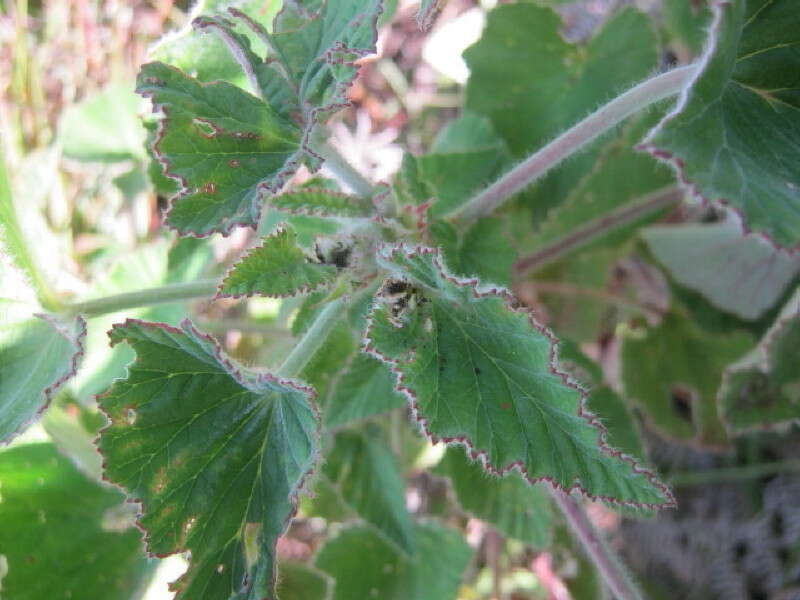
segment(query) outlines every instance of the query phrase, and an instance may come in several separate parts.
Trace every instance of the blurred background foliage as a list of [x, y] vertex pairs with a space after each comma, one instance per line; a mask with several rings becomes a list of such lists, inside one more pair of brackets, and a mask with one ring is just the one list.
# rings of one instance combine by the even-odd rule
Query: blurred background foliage
[[[512, 281], [517, 295], [557, 332], [575, 341], [562, 350], [578, 377], [595, 386], [616, 445], [633, 454], [646, 454], [676, 491], [680, 508], [646, 520], [625, 517], [594, 504], [589, 515], [628, 561], [652, 598], [790, 599], [799, 597], [800, 480], [796, 458], [800, 437], [792, 426], [731, 438], [719, 422], [713, 399], [723, 370], [766, 332], [797, 276], [797, 264], [785, 265], [775, 285], [752, 284], [759, 311], [717, 289], [707, 292], [726, 312], [707, 301], [675, 255], [682, 242], [653, 226], [642, 241], [628, 233]], [[0, 18], [0, 130], [5, 174], [36, 263], [60, 298], [103, 296], [173, 282], [218, 276], [257, 235], [243, 228], [227, 238], [181, 239], [161, 227], [161, 214], [174, 187], [151, 161], [144, 142], [152, 134], [146, 103], [132, 93], [136, 71], [150, 57], [174, 63], [201, 79], [224, 78], [237, 83], [240, 73], [216, 40], [187, 31], [192, 9], [187, 0], [2, 0]], [[48, 544], [76, 558], [73, 571], [101, 558], [111, 582], [116, 568], [125, 573], [121, 589], [75, 579], [73, 598], [170, 598], [166, 584], [186, 566], [180, 557], [141, 560], [132, 511], [114, 490], [94, 482], [100, 471], [99, 457], [89, 443], [102, 423], [93, 400], [132, 358], [127, 347], [108, 348], [105, 331], [123, 316], [177, 323], [187, 312], [200, 327], [217, 335], [230, 353], [247, 364], [274, 364], [313, 312], [313, 301], [253, 299], [166, 305], [97, 318], [90, 323], [84, 366], [39, 425], [0, 454], [0, 473], [17, 473], [20, 448], [31, 445], [26, 464], [43, 475], [5, 479], [0, 507], [0, 554], [27, 552], [33, 556]], [[467, 114], [454, 125], [463, 105], [490, 113], [498, 97], [470, 97], [468, 62], [482, 68], [476, 49], [466, 63], [460, 53], [478, 39], [494, 1], [454, 0], [439, 3], [430, 34], [420, 31], [416, 18], [417, 2], [389, 2], [380, 35], [378, 56], [367, 60], [350, 94], [353, 105], [331, 124], [334, 144], [357, 167], [376, 181], [389, 181], [412, 161], [443, 201], [463, 193], [459, 177], [436, 180], [435, 173], [452, 172], [488, 179], [531, 145], [513, 126]], [[459, 453], [432, 446], [398, 425], [406, 411], [390, 391], [368, 386], [372, 365], [362, 358], [363, 375], [347, 393], [381, 395], [391, 416], [375, 424], [376, 434], [398, 457], [407, 508], [418, 521], [434, 515], [463, 530], [466, 548], [451, 558], [467, 565], [458, 599], [595, 599], [606, 594], [541, 495], [511, 476], [495, 486]], [[622, 7], [633, 4], [651, 19], [661, 50], [637, 77], [655, 69], [689, 61], [701, 51], [708, 14], [704, 0], [541, 0], [556, 9], [571, 61], [583, 61], [594, 34]], [[326, 598], [325, 562], [340, 549], [332, 545], [315, 557], [324, 539], [355, 514], [341, 496], [340, 474], [333, 460], [278, 547], [284, 561], [281, 598]], [[484, 267], [506, 285], [517, 250], [505, 245], [503, 233], [524, 241], [533, 230], [542, 234], [522, 249], [532, 252], [563, 224], [549, 210], [564, 199], [583, 201], [570, 169], [590, 170], [600, 147], [579, 157], [519, 200], [525, 218], [511, 224], [486, 221]], [[565, 116], [531, 98], [528, 135], [545, 140], [596, 104], [592, 94]], [[697, 206], [660, 212], [660, 224], [713, 224], [719, 240], [730, 236], [730, 221]], [[347, 533], [407, 569], [406, 559], [366, 528]], [[352, 361], [353, 340], [343, 331], [316, 360]], [[25, 598], [44, 598], [66, 575], [37, 568], [43, 579]], [[295, 217], [295, 229], [308, 241], [323, 226], [312, 218]], [[278, 9], [281, 0], [247, 1], [266, 23]], [[459, 154], [459, 132], [466, 130], [483, 145], [470, 156]], [[330, 394], [328, 420], [347, 422], [339, 391]], [[647, 116], [623, 133], [632, 145], [653, 120]], [[72, 522], [76, 535], [31, 524], [45, 517], [46, 523]], [[311, 364], [305, 374], [325, 395], [331, 381], [313, 379], [323, 369]], [[610, 171], [609, 182], [593, 181], [591, 186], [617, 186], [627, 177]], [[262, 233], [285, 217], [273, 211], [262, 220]], [[33, 493], [45, 473], [53, 487]], [[696, 388], [688, 392], [672, 384], [689, 379]], [[63, 500], [77, 503], [76, 513], [59, 509]], [[201, 7], [208, 11], [224, 2], [208, 0]], [[342, 433], [335, 444], [358, 444]], [[612, 159], [628, 147], [605, 149]], [[614, 65], [606, 65], [601, 77], [613, 77]], [[634, 377], [620, 381], [627, 362]], [[114, 551], [98, 558], [88, 548]]]

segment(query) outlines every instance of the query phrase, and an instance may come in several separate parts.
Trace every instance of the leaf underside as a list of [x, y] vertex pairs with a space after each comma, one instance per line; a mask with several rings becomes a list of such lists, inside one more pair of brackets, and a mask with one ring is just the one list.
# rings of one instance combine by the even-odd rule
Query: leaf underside
[[530, 481], [545, 479], [557, 487], [580, 490], [590, 496], [611, 502], [651, 508], [673, 504], [672, 496], [665, 487], [632, 460], [606, 447], [602, 428], [584, 408], [584, 393], [556, 368], [553, 336], [525, 312], [513, 308], [513, 299], [505, 289], [483, 289], [476, 280], [458, 280], [445, 269], [436, 249], [399, 246], [384, 248], [378, 260], [396, 279], [408, 281], [418, 288], [417, 306], [398, 313], [385, 302], [377, 302], [371, 313], [364, 349], [389, 364], [394, 372], [398, 389], [406, 394], [421, 425], [430, 439], [463, 443], [491, 472], [502, 473], [516, 467]]
[[795, 0], [731, 0], [713, 3], [714, 19], [711, 28], [711, 41], [699, 74], [686, 90], [677, 108], [650, 133], [643, 145], [652, 154], [672, 163], [692, 189], [704, 198], [729, 204], [740, 211], [748, 228], [767, 235], [780, 245], [797, 248], [800, 238], [800, 163], [795, 159], [800, 145], [800, 78], [800, 14]]
[[[84, 340], [86, 336], [86, 322], [82, 317], [66, 320], [59, 319], [52, 315], [37, 314], [20, 320], [0, 321], [0, 442], [8, 442], [11, 438], [20, 433], [47, 407], [55, 392], [74, 376], [84, 352]], [[5, 308], [1, 299], [0, 306], [5, 316], [12, 311]]]
[[800, 255], [794, 255], [775, 247], [760, 235], [743, 235], [740, 224], [732, 216], [719, 223], [648, 227], [640, 233], [654, 255], [678, 283], [698, 292], [716, 307], [748, 320], [758, 319], [779, 300], [792, 280], [800, 271]]
[[100, 434], [98, 446], [105, 459], [105, 477], [123, 487], [143, 508], [138, 524], [145, 530], [148, 550], [159, 557], [190, 550], [191, 559], [188, 571], [172, 585], [180, 598], [261, 600], [275, 598], [275, 544], [295, 512], [297, 496], [314, 465], [318, 451], [318, 419], [311, 389], [266, 373], [255, 373], [236, 367], [212, 339], [200, 333], [186, 320], [180, 329], [130, 319], [110, 332], [112, 343], [126, 342], [136, 351], [136, 361], [129, 366], [127, 379], [117, 381], [98, 401], [111, 422]]

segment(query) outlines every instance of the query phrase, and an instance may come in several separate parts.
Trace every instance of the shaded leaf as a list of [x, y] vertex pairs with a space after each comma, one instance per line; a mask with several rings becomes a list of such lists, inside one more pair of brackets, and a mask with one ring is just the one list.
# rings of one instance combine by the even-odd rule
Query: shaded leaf
[[143, 157], [143, 146], [145, 134], [138, 116], [141, 108], [141, 101], [133, 92], [129, 84], [119, 83], [111, 83], [97, 93], [86, 98], [77, 104], [66, 108], [60, 116], [58, 130], [58, 140], [66, 157], [82, 161], [113, 162], [139, 159]]
[[739, 332], [728, 335], [715, 335], [702, 331], [690, 321], [669, 313], [657, 327], [643, 331], [629, 330], [622, 338], [621, 358], [622, 380], [625, 397], [642, 407], [648, 421], [659, 431], [666, 436], [713, 448], [724, 448], [729, 442], [725, 429], [719, 418], [716, 397], [724, 368], [747, 351], [752, 343], [749, 335]]
[[129, 496], [141, 502], [143, 513], [138, 522], [146, 532], [148, 551], [160, 556], [187, 551], [192, 553], [188, 571], [172, 585], [180, 598], [227, 599], [235, 594], [242, 599], [274, 598], [275, 544], [295, 512], [298, 495], [315, 462], [317, 453], [318, 419], [313, 401], [313, 390], [263, 372], [247, 371], [234, 364], [211, 338], [201, 334], [186, 320], [180, 329], [130, 319], [110, 332], [112, 343], [127, 342], [136, 352], [137, 360], [129, 366], [127, 379], [117, 381], [99, 401], [111, 424], [101, 432], [98, 445], [105, 458], [105, 477], [125, 488]]
[[285, 561], [280, 563], [279, 570], [279, 580], [277, 589], [279, 600], [331, 600], [334, 582], [328, 576], [317, 569], [294, 561]]
[[165, 174], [181, 181], [182, 191], [173, 198], [166, 222], [183, 233], [207, 235], [213, 232], [227, 233], [236, 225], [255, 226], [259, 218], [262, 193], [278, 191], [306, 154], [301, 145], [301, 132], [296, 126], [278, 115], [264, 102], [227, 82], [202, 83], [163, 63], [148, 63], [142, 67], [137, 80], [137, 92], [153, 99], [154, 109], [164, 112], [153, 148], [157, 157], [165, 166]]
[[717, 223], [650, 227], [642, 230], [641, 234], [653, 254], [679, 284], [698, 292], [716, 307], [748, 320], [758, 319], [778, 301], [789, 284], [800, 272], [800, 255], [790, 254], [776, 247], [759, 235], [745, 234], [733, 214], [728, 213], [726, 219]]
[[81, 317], [62, 319], [52, 315], [40, 313], [22, 318], [14, 318], [15, 307], [9, 306], [6, 299], [0, 299], [0, 442], [8, 442], [11, 438], [20, 433], [48, 406], [54, 395], [76, 372], [84, 351], [83, 342], [86, 335], [86, 321]]
[[510, 161], [510, 157], [507, 146], [494, 130], [490, 121], [485, 116], [465, 110], [459, 118], [449, 122], [438, 135], [429, 153], [415, 158], [418, 178], [436, 199], [430, 209], [431, 216], [436, 217], [449, 213], [471, 197], [476, 190], [492, 181]]
[[501, 478], [491, 476], [478, 464], [469, 460], [461, 449], [450, 447], [442, 460], [432, 472], [449, 478], [458, 503], [464, 511], [490, 524], [505, 535], [519, 540], [535, 548], [546, 548], [551, 541], [552, 515], [548, 497], [541, 486], [531, 486], [516, 472], [509, 473]]
[[605, 446], [602, 430], [583, 407], [584, 393], [566, 380], [555, 364], [553, 336], [525, 312], [517, 309], [507, 290], [481, 287], [477, 280], [462, 280], [448, 274], [436, 250], [401, 246], [383, 248], [378, 261], [391, 273], [393, 280], [410, 281], [417, 297], [403, 308], [378, 295], [378, 301], [370, 315], [366, 350], [390, 365], [395, 373], [397, 387], [407, 395], [418, 419], [430, 439], [463, 442], [476, 456], [480, 455], [488, 471], [502, 473], [516, 467], [531, 481], [546, 479], [560, 488], [579, 488], [587, 494], [610, 502], [652, 507], [672, 504], [671, 494], [651, 473], [641, 470], [632, 459], [619, 456]]
[[517, 253], [508, 233], [507, 219], [502, 217], [485, 217], [473, 224], [462, 236], [457, 229], [445, 221], [438, 221], [432, 224], [429, 229], [433, 242], [440, 247], [449, 266], [458, 275], [469, 277], [476, 276], [483, 281], [510, 286], [512, 277], [512, 265], [517, 257]]
[[324, 422], [329, 427], [336, 427], [396, 409], [405, 405], [405, 398], [394, 390], [392, 376], [386, 366], [368, 355], [360, 353], [354, 356], [335, 384], [325, 405]]
[[472, 552], [458, 532], [435, 523], [414, 525], [414, 540], [418, 550], [417, 558], [411, 560], [407, 558], [370, 528], [362, 527], [351, 527], [344, 530], [324, 545], [317, 555], [316, 566], [331, 575], [336, 580], [334, 600], [347, 600], [377, 598], [384, 600], [452, 600], [456, 595], [463, 572], [471, 558]]
[[335, 487], [345, 504], [405, 553], [411, 555], [414, 551], [412, 526], [405, 504], [405, 487], [396, 459], [374, 426], [363, 432], [341, 432], [335, 436], [333, 448], [327, 453], [323, 473]]
[[0, 452], [0, 485], [2, 489], [2, 509], [0, 513], [0, 545], [6, 568], [2, 582], [3, 597], [18, 600], [50, 600], [54, 595], [91, 600], [127, 600], [142, 582], [147, 570], [147, 562], [143, 555], [140, 534], [133, 526], [133, 515], [123, 503], [124, 496], [118, 491], [90, 480], [81, 473], [49, 443], [19, 445]]
[[640, 461], [646, 456], [639, 433], [638, 423], [634, 420], [622, 398], [604, 381], [602, 372], [599, 366], [585, 355], [576, 344], [562, 339], [559, 345], [559, 363], [569, 375], [573, 377], [588, 390], [587, 406], [607, 430], [607, 441], [610, 446]]
[[800, 80], [796, 77], [800, 66], [800, 15], [795, 0], [734, 0], [713, 3], [714, 17], [711, 28], [711, 42], [698, 74], [685, 90], [678, 105], [646, 138], [643, 145], [651, 154], [669, 161], [692, 190], [706, 199], [728, 203], [742, 213], [747, 227], [772, 237], [779, 245], [796, 247], [800, 238], [800, 165], [793, 159], [800, 144]]
[[665, 0], [662, 6], [664, 22], [664, 26], [668, 31], [679, 43], [683, 45], [688, 56], [683, 57], [687, 58], [699, 54], [706, 40], [708, 32], [708, 25], [711, 15], [707, 0], [694, 1], [680, 0]]
[[[553, 10], [530, 3], [499, 5], [488, 14], [487, 24], [480, 41], [463, 53], [471, 73], [466, 90], [466, 108], [490, 117], [496, 132], [504, 139], [515, 158], [520, 158], [539, 148], [602, 104], [650, 74], [657, 64], [657, 41], [647, 16], [629, 7], [622, 9], [605, 23], [585, 46], [567, 43], [561, 35], [562, 21]], [[604, 143], [613, 137], [613, 132], [593, 143], [587, 150], [556, 169], [525, 194], [526, 202], [541, 214], [562, 200], [593, 166]]]
[[251, 250], [227, 272], [219, 288], [217, 297], [236, 297], [256, 295], [274, 297], [281, 297], [299, 294], [306, 294], [323, 285], [331, 282], [337, 277], [337, 270], [335, 266], [314, 263], [296, 243], [296, 234], [292, 228], [285, 226], [263, 239], [262, 245]]
[[754, 350], [726, 369], [719, 395], [722, 417], [732, 431], [741, 431], [754, 428], [762, 428], [800, 419], [800, 339], [800, 290], [792, 298], [784, 308], [776, 321], [764, 336]]

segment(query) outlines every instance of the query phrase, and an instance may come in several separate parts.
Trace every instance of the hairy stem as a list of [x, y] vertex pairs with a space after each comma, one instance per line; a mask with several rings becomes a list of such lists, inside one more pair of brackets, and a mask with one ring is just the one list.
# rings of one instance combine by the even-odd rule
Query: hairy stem
[[[341, 155], [327, 140], [321, 139], [322, 135], [321, 132], [312, 143], [313, 150], [324, 159], [326, 167], [343, 183], [353, 191], [356, 195], [364, 197], [371, 197], [374, 191], [374, 187], [370, 181], [350, 164], [348, 160]], [[318, 127], [318, 131], [322, 130], [322, 127]]]
[[279, 368], [277, 372], [280, 376], [288, 378], [297, 377], [323, 344], [332, 330], [339, 321], [345, 307], [344, 298], [340, 297], [326, 304], [309, 328]]
[[212, 297], [216, 293], [218, 282], [214, 280], [199, 280], [194, 282], [184, 283], [176, 283], [132, 292], [109, 296], [72, 304], [66, 306], [64, 312], [71, 315], [81, 314], [88, 318], [134, 308], [187, 300]]
[[615, 126], [633, 114], [654, 103], [679, 93], [694, 74], [697, 65], [693, 64], [674, 69], [643, 82], [619, 96], [563, 133], [527, 158], [488, 187], [473, 197], [449, 215], [449, 219], [469, 222], [493, 212], [517, 193], [541, 177], [565, 159], [579, 151], [598, 136]]
[[644, 596], [630, 576], [620, 560], [599, 535], [580, 506], [566, 493], [557, 488], [548, 488], [555, 503], [563, 513], [570, 528], [577, 538], [594, 564], [603, 580], [617, 600], [644, 600]]
[[552, 242], [534, 253], [520, 259], [514, 265], [515, 274], [520, 276], [532, 273], [596, 239], [601, 237], [622, 226], [637, 220], [679, 202], [683, 196], [681, 190], [674, 186], [670, 186], [621, 207], [611, 212], [572, 230], [566, 235]]

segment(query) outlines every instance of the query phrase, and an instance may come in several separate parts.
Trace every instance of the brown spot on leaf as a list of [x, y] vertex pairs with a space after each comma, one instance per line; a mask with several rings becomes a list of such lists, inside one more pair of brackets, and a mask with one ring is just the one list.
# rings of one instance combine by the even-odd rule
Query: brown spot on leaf
[[207, 194], [215, 194], [217, 190], [216, 184], [212, 182], [209, 182], [200, 187], [200, 191]]
[[228, 161], [228, 165], [232, 168], [238, 168], [240, 165], [240, 163], [238, 159], [231, 159]]

